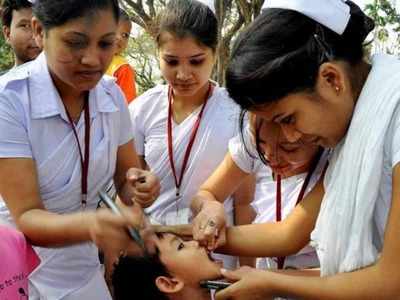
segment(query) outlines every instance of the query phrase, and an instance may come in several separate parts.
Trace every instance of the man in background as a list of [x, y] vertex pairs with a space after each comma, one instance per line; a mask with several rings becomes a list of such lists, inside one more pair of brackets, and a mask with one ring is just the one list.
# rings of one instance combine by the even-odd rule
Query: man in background
[[14, 67], [18, 66], [34, 59], [38, 56], [41, 50], [37, 45], [33, 37], [31, 25], [32, 13], [32, 3], [26, 0], [3, 0], [1, 6], [1, 14], [2, 30], [6, 43], [12, 48], [14, 55]]

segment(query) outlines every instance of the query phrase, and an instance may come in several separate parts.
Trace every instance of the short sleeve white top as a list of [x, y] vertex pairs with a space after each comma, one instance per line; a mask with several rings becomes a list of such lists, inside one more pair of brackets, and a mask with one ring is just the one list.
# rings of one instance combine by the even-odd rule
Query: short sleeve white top
[[[36, 60], [6, 74], [0, 86], [0, 158], [32, 158], [36, 163], [41, 198], [47, 210], [61, 214], [71, 213], [81, 210], [81, 168], [78, 146], [61, 99], [49, 74], [45, 54], [42, 53]], [[112, 80], [104, 78], [89, 92], [89, 100], [91, 129], [87, 209], [95, 209], [98, 203], [98, 193], [112, 178], [115, 172], [118, 147], [132, 140], [132, 134], [130, 116], [122, 93]], [[45, 289], [49, 299], [59, 299], [87, 283], [99, 266], [97, 248], [91, 243], [84, 243], [75, 246], [52, 249], [35, 247], [42, 261], [40, 267], [31, 275], [31, 281], [39, 291]], [[84, 119], [83, 113], [76, 126], [80, 144], [84, 152]], [[12, 223], [10, 214], [4, 202], [0, 200], [0, 218]]]

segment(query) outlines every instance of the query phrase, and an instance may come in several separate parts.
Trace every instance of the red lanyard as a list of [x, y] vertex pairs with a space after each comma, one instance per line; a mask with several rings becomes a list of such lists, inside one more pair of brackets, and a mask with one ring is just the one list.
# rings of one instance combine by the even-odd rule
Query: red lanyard
[[187, 146], [180, 174], [178, 180], [177, 176], [173, 154], [173, 148], [172, 125], [172, 121], [173, 117], [172, 112], [172, 89], [170, 86], [168, 93], [168, 99], [169, 103], [168, 112], [168, 122], [167, 126], [168, 140], [168, 152], [170, 164], [173, 174], [175, 182], [176, 192], [177, 199], [180, 195], [180, 189], [185, 171], [194, 142], [199, 128], [203, 113], [207, 103], [212, 91], [212, 85], [213, 84], [209, 83], [209, 87], [207, 93], [206, 98], [200, 112], [194, 125], [192, 129], [191, 135]]
[[[317, 166], [323, 152], [323, 151], [324, 150], [320, 149], [317, 154], [311, 165], [300, 191], [296, 201], [296, 205], [301, 202], [303, 198], [308, 185], [313, 174]], [[276, 222], [280, 222], [282, 219], [282, 199], [281, 190], [281, 176], [277, 174], [276, 189]], [[285, 260], [286, 257], [277, 257], [278, 265], [278, 269], [283, 269]]]
[[70, 115], [67, 109], [65, 108], [66, 113], [77, 143], [79, 151], [82, 171], [81, 174], [81, 202], [82, 208], [85, 208], [87, 204], [88, 177], [89, 165], [90, 141], [90, 120], [89, 105], [89, 101], [88, 97], [86, 97], [83, 108], [84, 112], [85, 130], [85, 152], [83, 156], [81, 147], [76, 129], [73, 120]]

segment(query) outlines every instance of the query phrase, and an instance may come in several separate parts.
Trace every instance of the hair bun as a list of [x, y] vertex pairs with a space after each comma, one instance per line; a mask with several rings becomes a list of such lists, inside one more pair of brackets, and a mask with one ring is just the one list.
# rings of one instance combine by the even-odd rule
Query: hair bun
[[360, 7], [353, 2], [349, 0], [345, 1], [349, 5], [351, 17], [348, 25], [343, 35], [350, 35], [354, 38], [358, 37], [360, 42], [363, 42], [371, 31], [375, 28], [375, 24], [374, 20], [365, 14], [360, 8]]

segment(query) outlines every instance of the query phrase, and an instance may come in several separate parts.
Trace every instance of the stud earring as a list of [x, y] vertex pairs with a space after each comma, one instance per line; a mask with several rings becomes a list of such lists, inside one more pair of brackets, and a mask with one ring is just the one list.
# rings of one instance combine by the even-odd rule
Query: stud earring
[[336, 93], [337, 92], [341, 91], [339, 90], [341, 89], [337, 86], [335, 86]]

